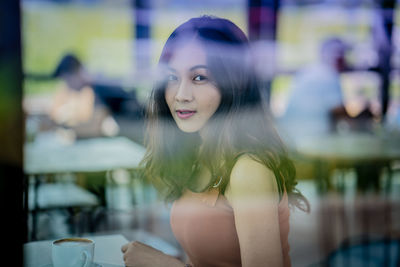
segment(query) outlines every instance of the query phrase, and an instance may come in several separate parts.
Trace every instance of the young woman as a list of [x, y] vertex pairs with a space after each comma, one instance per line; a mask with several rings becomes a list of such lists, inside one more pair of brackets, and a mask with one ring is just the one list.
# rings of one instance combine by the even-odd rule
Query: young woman
[[173, 201], [171, 212], [171, 227], [177, 239], [189, 257], [190, 263], [185, 263], [138, 242], [129, 243], [122, 247], [126, 266], [290, 266], [288, 237], [289, 229], [289, 203], [304, 209], [308, 208], [307, 202], [295, 188], [295, 170], [275, 129], [273, 123], [260, 95], [258, 80], [253, 69], [251, 52], [246, 36], [236, 25], [225, 19], [205, 16], [191, 19], [180, 26], [171, 34], [164, 47], [159, 62], [162, 79], [153, 89], [148, 110], [147, 154], [144, 159], [145, 174], [168, 201]]

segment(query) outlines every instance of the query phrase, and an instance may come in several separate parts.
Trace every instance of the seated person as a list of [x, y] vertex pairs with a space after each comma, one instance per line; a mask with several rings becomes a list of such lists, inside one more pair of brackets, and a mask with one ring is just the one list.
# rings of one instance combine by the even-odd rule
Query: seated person
[[346, 45], [342, 40], [334, 37], [328, 39], [322, 43], [319, 53], [319, 60], [317, 63], [305, 68], [297, 73], [293, 80], [292, 84], [291, 93], [286, 111], [280, 122], [283, 129], [289, 137], [289, 139], [293, 139], [331, 133], [336, 131], [339, 121], [345, 121], [352, 130], [363, 130], [367, 128], [366, 123], [372, 117], [372, 113], [367, 109], [354, 118], [350, 116], [345, 109], [340, 81], [340, 74], [347, 68], [345, 59]]
[[54, 96], [49, 116], [57, 124], [74, 130], [78, 138], [82, 138], [100, 136], [112, 136], [118, 133], [118, 126], [111, 115], [109, 110], [96, 95], [91, 85], [91, 80], [81, 63], [74, 55], [69, 54], [62, 59], [55, 71], [53, 77], [61, 79], [61, 83]]

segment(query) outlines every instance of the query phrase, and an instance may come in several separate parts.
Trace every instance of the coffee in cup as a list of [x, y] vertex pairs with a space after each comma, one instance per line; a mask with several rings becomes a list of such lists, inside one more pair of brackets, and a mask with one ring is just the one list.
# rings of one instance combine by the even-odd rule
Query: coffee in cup
[[94, 251], [95, 244], [93, 240], [88, 239], [84, 238], [64, 238], [53, 241], [52, 246], [52, 261], [54, 267], [91, 267], [93, 263]]

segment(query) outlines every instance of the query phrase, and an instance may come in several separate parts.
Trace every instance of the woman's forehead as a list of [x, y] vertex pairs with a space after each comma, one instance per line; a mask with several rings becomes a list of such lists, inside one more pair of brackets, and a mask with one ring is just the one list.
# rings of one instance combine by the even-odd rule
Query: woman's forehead
[[204, 48], [197, 42], [191, 41], [187, 43], [181, 43], [181, 45], [176, 48], [169, 62], [168, 63], [168, 67], [177, 70], [185, 70], [190, 69], [194, 66], [199, 65], [207, 65], [207, 60]]

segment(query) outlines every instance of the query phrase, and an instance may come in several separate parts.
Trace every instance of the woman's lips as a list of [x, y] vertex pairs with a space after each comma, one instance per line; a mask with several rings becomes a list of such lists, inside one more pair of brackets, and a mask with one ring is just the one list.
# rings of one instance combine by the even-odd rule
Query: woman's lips
[[177, 116], [182, 119], [187, 119], [193, 116], [196, 112], [197, 111], [191, 110], [187, 110], [179, 109], [181, 110], [176, 110]]

